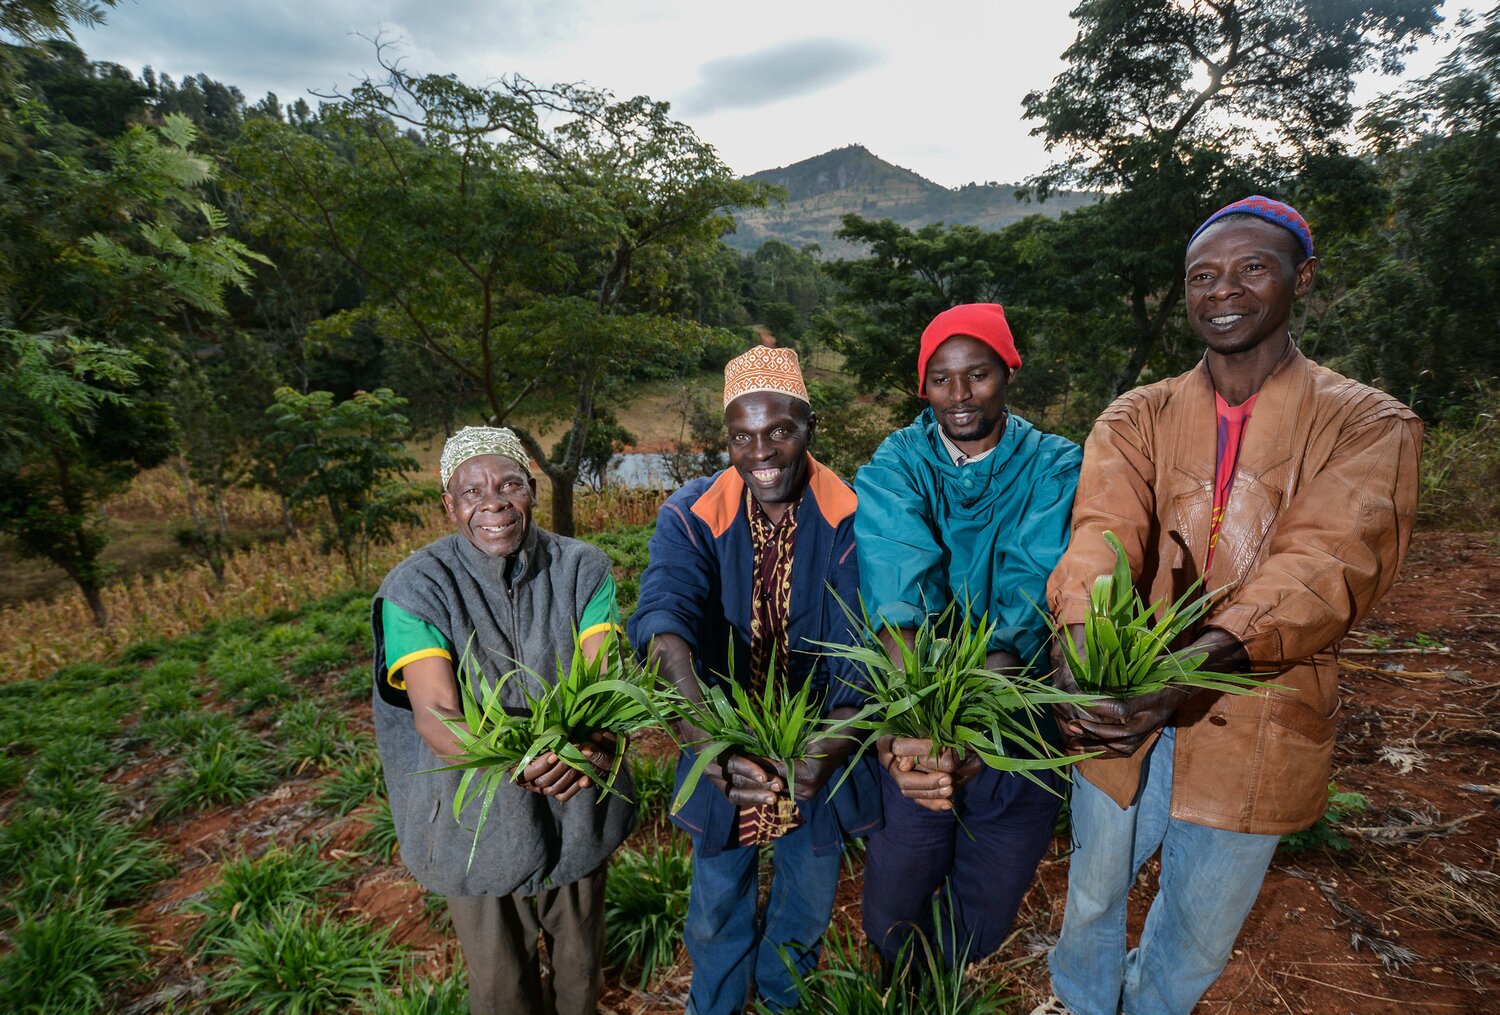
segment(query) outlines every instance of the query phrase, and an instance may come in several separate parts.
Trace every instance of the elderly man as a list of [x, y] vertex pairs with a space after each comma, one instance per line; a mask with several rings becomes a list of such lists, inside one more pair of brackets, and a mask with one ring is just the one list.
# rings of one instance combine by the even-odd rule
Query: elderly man
[[[897, 636], [911, 642], [918, 627], [952, 605], [997, 622], [988, 650], [988, 666], [1032, 673], [1043, 656], [1047, 627], [1039, 611], [1047, 578], [1068, 543], [1069, 513], [1079, 470], [1080, 449], [1062, 437], [1043, 433], [1005, 407], [1008, 382], [1022, 364], [1002, 308], [994, 303], [957, 306], [938, 315], [921, 335], [917, 364], [919, 390], [930, 404], [911, 425], [889, 436], [855, 478], [860, 503], [855, 525], [864, 604], [887, 629], [881, 634], [893, 659], [900, 657]], [[889, 965], [915, 929], [930, 939], [937, 929], [945, 956], [983, 957], [1002, 944], [1052, 834], [1064, 782], [1051, 774], [1041, 776], [1052, 792], [1019, 775], [982, 768], [978, 757], [957, 758], [950, 749], [935, 757], [929, 741], [887, 738], [879, 744], [885, 827], [870, 837], [863, 900], [863, 928]], [[942, 918], [937, 928], [931, 923], [935, 893]]]
[[[1078, 767], [1072, 799], [1074, 842], [1063, 931], [1050, 960], [1054, 994], [1036, 1013], [1186, 1015], [1221, 972], [1256, 896], [1281, 834], [1309, 827], [1324, 812], [1339, 701], [1334, 647], [1393, 583], [1406, 551], [1416, 505], [1421, 425], [1411, 411], [1390, 396], [1315, 365], [1300, 353], [1288, 329], [1293, 302], [1312, 288], [1318, 266], [1308, 225], [1293, 208], [1256, 195], [1215, 212], [1192, 236], [1186, 251], [1187, 316], [1206, 348], [1202, 362], [1188, 373], [1126, 393], [1105, 411], [1089, 436], [1074, 512], [1072, 545], [1048, 584], [1052, 609], [1079, 641], [1094, 578], [1112, 569], [1113, 556], [1101, 533], [1112, 530], [1125, 546], [1140, 591], [1154, 600], [1180, 597], [1196, 579], [1224, 594], [1197, 628], [1189, 647], [1206, 653], [1211, 670], [1264, 673], [1274, 685], [1248, 696], [1171, 689], [1136, 698], [1060, 710], [1064, 732], [1073, 746], [1107, 753]], [[1140, 866], [1160, 848], [1160, 881], [1137, 948], [1126, 949], [1126, 901]], [[1074, 684], [1064, 668], [1058, 683]]]
[[[460, 773], [439, 770], [459, 747], [440, 717], [463, 721], [456, 662], [466, 653], [475, 664], [468, 691], [478, 697], [481, 679], [520, 670], [504, 689], [506, 708], [524, 709], [523, 683], [534, 692], [572, 657], [576, 628], [585, 653], [597, 653], [617, 614], [609, 559], [593, 546], [534, 527], [535, 485], [523, 447], [509, 429], [467, 427], [447, 440], [440, 462], [444, 508], [457, 530], [410, 555], [387, 575], [373, 601], [375, 679], [374, 720], [402, 859], [423, 887], [446, 897], [469, 972], [472, 1013], [587, 1015], [594, 1012], [603, 981], [605, 863], [632, 827], [635, 808], [620, 794], [599, 795], [591, 780], [550, 754], [534, 761], [516, 782], [501, 785], [470, 864], [473, 834], [450, 816]], [[607, 771], [614, 745], [603, 742], [584, 747], [592, 761]], [[544, 982], [536, 952], [540, 932], [556, 975]], [[470, 830], [477, 819], [477, 803], [464, 816]]]
[[[683, 694], [700, 700], [699, 682], [740, 681], [755, 690], [771, 679], [788, 688], [812, 681], [826, 715], [849, 715], [864, 697], [856, 670], [819, 657], [817, 642], [854, 643], [859, 637], [841, 603], [854, 604], [858, 587], [853, 535], [854, 493], [807, 452], [817, 424], [794, 351], [757, 347], [727, 364], [723, 408], [731, 468], [684, 485], [661, 509], [629, 634], [638, 651], [648, 653]], [[871, 768], [862, 760], [830, 799], [852, 743], [825, 739], [795, 773], [796, 807], [786, 805], [788, 774], [768, 759], [737, 754], [722, 756], [673, 820], [693, 838], [693, 876], [685, 936], [694, 972], [687, 1010], [698, 1015], [727, 1015], [747, 1009], [752, 979], [763, 1002], [775, 1008], [791, 1007], [799, 997], [786, 960], [804, 972], [813, 968], [835, 899], [843, 838], [866, 833], [880, 821]], [[764, 921], [756, 918], [759, 845], [773, 847], [774, 871]], [[678, 763], [679, 786], [693, 758], [689, 749]], [[701, 730], [681, 729], [685, 743], [702, 738]]]

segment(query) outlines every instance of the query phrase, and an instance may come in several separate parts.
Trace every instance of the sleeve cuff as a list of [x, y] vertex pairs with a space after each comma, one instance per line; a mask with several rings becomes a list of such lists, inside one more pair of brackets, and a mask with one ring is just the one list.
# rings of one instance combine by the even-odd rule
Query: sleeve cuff
[[391, 686], [400, 690], [406, 690], [404, 678], [397, 676], [403, 668], [413, 662], [428, 658], [443, 658], [452, 663], [452, 655], [447, 649], [436, 647], [431, 647], [418, 650], [408, 653], [398, 659], [388, 667], [386, 679]]

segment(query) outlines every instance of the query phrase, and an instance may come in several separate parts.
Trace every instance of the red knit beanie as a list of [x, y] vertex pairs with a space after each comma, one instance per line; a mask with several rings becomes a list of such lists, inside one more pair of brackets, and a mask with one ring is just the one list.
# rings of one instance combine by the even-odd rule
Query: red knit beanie
[[950, 337], [969, 336], [990, 347], [1013, 373], [1021, 367], [1021, 361], [1001, 304], [961, 304], [937, 315], [921, 335], [918, 361], [919, 395], [925, 396], [925, 377], [928, 362], [939, 346]]

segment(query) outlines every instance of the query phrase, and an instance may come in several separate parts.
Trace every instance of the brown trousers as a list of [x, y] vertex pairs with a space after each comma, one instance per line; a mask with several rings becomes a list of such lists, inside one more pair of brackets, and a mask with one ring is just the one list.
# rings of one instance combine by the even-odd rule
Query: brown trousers
[[[594, 1015], [603, 984], [605, 871], [604, 867], [579, 881], [529, 897], [518, 894], [498, 897], [447, 897], [447, 901], [468, 970], [471, 1015]], [[544, 974], [538, 948], [539, 936], [545, 943], [550, 975]]]

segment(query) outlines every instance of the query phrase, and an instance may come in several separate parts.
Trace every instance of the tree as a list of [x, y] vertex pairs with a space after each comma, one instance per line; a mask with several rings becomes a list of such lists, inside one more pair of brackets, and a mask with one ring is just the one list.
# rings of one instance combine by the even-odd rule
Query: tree
[[1294, 176], [1313, 158], [1342, 151], [1342, 135], [1354, 116], [1350, 98], [1355, 74], [1368, 69], [1399, 71], [1401, 58], [1440, 24], [1439, 3], [1422, 0], [1381, 0], [1373, 5], [1329, 0], [1087, 0], [1072, 11], [1080, 32], [1064, 56], [1069, 65], [1048, 90], [1028, 93], [1022, 105], [1050, 150], [1063, 150], [1063, 159], [1029, 183], [1040, 197], [1065, 184], [1109, 191], [1102, 203], [1112, 235], [1091, 246], [1116, 279], [1118, 298], [1129, 311], [1128, 333], [1109, 337], [1131, 350], [1111, 383], [1115, 393], [1133, 386], [1156, 352], [1181, 300], [1182, 242], [1214, 208], [1253, 189], [1274, 194], [1290, 190]]
[[289, 492], [293, 506], [320, 505], [328, 512], [323, 528], [325, 550], [338, 550], [355, 581], [364, 581], [371, 547], [392, 541], [399, 526], [419, 523], [416, 505], [432, 500], [432, 491], [412, 486], [404, 478], [420, 466], [404, 449], [411, 428], [399, 409], [405, 402], [388, 389], [357, 393], [353, 398], [336, 403], [331, 392], [317, 391], [305, 395], [287, 387], [279, 388], [265, 413], [273, 426], [264, 443], [263, 460]]
[[1349, 352], [1366, 373], [1436, 416], [1447, 408], [1485, 398], [1484, 386], [1500, 380], [1500, 287], [1500, 207], [1494, 197], [1495, 180], [1500, 179], [1500, 6], [1492, 7], [1434, 74], [1372, 105], [1361, 121], [1361, 130], [1376, 152], [1378, 167], [1391, 185], [1391, 204], [1373, 226], [1383, 255], [1349, 294], [1350, 331], [1359, 338]]
[[11, 36], [26, 44], [35, 43], [48, 38], [73, 38], [72, 23], [95, 26], [103, 22], [102, 7], [114, 7], [119, 0], [0, 0], [0, 33]]
[[[763, 201], [762, 187], [737, 181], [716, 154], [661, 104], [642, 97], [619, 102], [607, 93], [569, 85], [542, 88], [516, 76], [481, 89], [447, 76], [414, 77], [392, 66], [382, 82], [368, 81], [324, 108], [315, 126], [305, 130], [263, 119], [250, 121], [233, 157], [246, 200], [262, 230], [320, 246], [342, 258], [358, 276], [367, 299], [340, 320], [351, 328], [355, 318], [374, 320], [380, 334], [443, 362], [482, 395], [491, 425], [511, 425], [552, 483], [553, 528], [573, 532], [573, 498], [599, 405], [652, 363], [675, 363], [704, 337], [674, 282], [677, 254], [714, 244], [730, 222], [721, 209]], [[540, 441], [548, 425], [564, 424], [561, 454], [549, 454]], [[520, 413], [538, 424], [518, 425]]]
[[77, 584], [100, 627], [109, 621], [100, 590], [109, 570], [99, 558], [108, 540], [97, 506], [111, 493], [121, 490], [140, 468], [159, 464], [170, 452], [170, 422], [161, 403], [147, 403], [134, 393], [142, 389], [140, 372], [147, 362], [133, 352], [65, 334], [33, 335], [0, 328], [0, 504], [0, 530], [14, 537], [23, 553], [49, 560]]
[[222, 233], [224, 218], [201, 201], [200, 189], [212, 176], [212, 166], [189, 151], [195, 137], [191, 124], [175, 116], [155, 130], [136, 125], [102, 147], [98, 165], [46, 119], [35, 109], [21, 157], [0, 188], [0, 316], [7, 338], [7, 383], [19, 422], [7, 427], [0, 525], [27, 552], [50, 559], [77, 583], [101, 627], [108, 622], [99, 592], [106, 570], [99, 557], [107, 540], [97, 507], [140, 469], [159, 463], [170, 449], [171, 420], [163, 399], [165, 349], [193, 314], [209, 317], [223, 313], [223, 292], [246, 284], [257, 255]]

